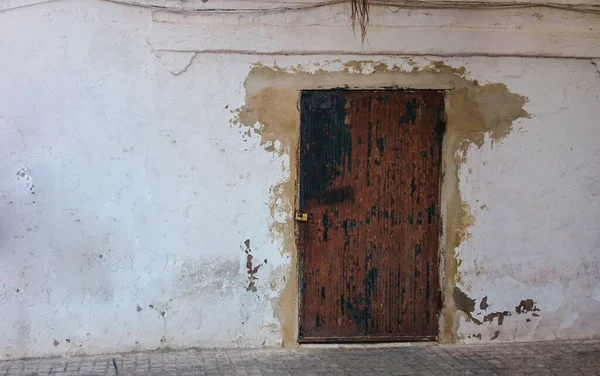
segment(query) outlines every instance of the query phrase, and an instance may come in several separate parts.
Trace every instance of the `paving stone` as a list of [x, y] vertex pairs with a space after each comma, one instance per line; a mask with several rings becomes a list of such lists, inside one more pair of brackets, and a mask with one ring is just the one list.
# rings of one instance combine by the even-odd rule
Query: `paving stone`
[[199, 350], [175, 352], [151, 352], [92, 357], [68, 357], [56, 359], [10, 360], [0, 361], [0, 376], [34, 376], [49, 375], [64, 376], [71, 375], [100, 376], [129, 375], [133, 376], [170, 375], [223, 376], [348, 376], [389, 375], [394, 376], [407, 375], [463, 375], [600, 375], [600, 341], [556, 341], [552, 342], [518, 343], [468, 346], [464, 345], [392, 346], [363, 346], [320, 348], [305, 346], [294, 349], [252, 350], [242, 349], [222, 350]]

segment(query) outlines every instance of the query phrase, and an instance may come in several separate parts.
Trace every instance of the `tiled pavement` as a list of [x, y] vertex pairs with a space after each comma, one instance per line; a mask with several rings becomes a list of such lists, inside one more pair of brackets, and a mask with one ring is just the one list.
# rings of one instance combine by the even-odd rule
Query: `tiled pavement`
[[0, 375], [211, 375], [291, 375], [295, 376], [328, 375], [355, 375], [359, 376], [376, 375], [600, 375], [600, 341], [557, 341], [529, 343], [462, 346], [452, 345], [411, 345], [392, 347], [378, 346], [322, 347], [303, 347], [295, 349], [255, 350], [200, 350], [176, 352], [153, 352], [87, 357], [70, 357], [47, 359], [0, 361]]

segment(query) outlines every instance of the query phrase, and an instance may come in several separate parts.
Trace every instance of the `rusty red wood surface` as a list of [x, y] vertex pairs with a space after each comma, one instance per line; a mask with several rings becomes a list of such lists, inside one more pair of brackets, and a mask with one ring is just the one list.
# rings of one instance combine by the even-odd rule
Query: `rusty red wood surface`
[[299, 342], [423, 340], [435, 340], [438, 335], [439, 289], [438, 262], [438, 241], [440, 232], [439, 191], [441, 144], [444, 122], [444, 93], [436, 91], [306, 91], [301, 96], [300, 188], [299, 195], [300, 209], [309, 215], [308, 222], [298, 222], [301, 277]]

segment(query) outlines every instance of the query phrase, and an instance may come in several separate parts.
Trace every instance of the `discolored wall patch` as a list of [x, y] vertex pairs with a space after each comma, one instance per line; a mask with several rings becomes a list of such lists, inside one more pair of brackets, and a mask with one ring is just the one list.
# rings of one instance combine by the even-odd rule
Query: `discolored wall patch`
[[[502, 332], [502, 327], [506, 318], [513, 316], [513, 313], [509, 311], [497, 311], [484, 314], [492, 304], [488, 303], [487, 296], [482, 299], [479, 305], [479, 311], [475, 313], [477, 300], [469, 297], [457, 287], [455, 286], [453, 300], [458, 312], [466, 317], [467, 321], [474, 323], [479, 326], [488, 324], [494, 331], [489, 340], [497, 340]], [[515, 308], [515, 314], [520, 315], [524, 314], [528, 315], [525, 322], [531, 322], [533, 317], [539, 317], [540, 310], [532, 299], [523, 299]], [[467, 339], [475, 338], [482, 339], [481, 333], [467, 335]], [[481, 315], [484, 315], [482, 320], [476, 317]]]
[[245, 104], [236, 113], [232, 123], [260, 136], [266, 151], [290, 156], [289, 179], [271, 189], [271, 214], [284, 211], [287, 219], [283, 222], [274, 220], [271, 229], [271, 236], [283, 244], [282, 252], [290, 257], [291, 263], [284, 290], [274, 304], [274, 309], [280, 321], [284, 346], [297, 344], [298, 286], [297, 251], [293, 218], [296, 196], [300, 118], [298, 103], [301, 90], [344, 88], [349, 89], [434, 89], [447, 91], [446, 104], [447, 126], [443, 142], [443, 173], [441, 199], [443, 234], [440, 259], [446, 261], [440, 266], [442, 279], [441, 286], [445, 302], [440, 317], [440, 342], [455, 342], [457, 338], [458, 316], [476, 307], [460, 289], [455, 289], [459, 277], [456, 250], [462, 241], [469, 238], [469, 229], [475, 221], [468, 204], [462, 200], [459, 188], [459, 168], [466, 158], [466, 151], [470, 145], [482, 146], [486, 136], [494, 143], [499, 142], [511, 132], [513, 121], [529, 116], [524, 109], [526, 98], [510, 92], [503, 83], [481, 84], [469, 78], [465, 67], [455, 68], [440, 62], [417, 63], [410, 59], [404, 59], [394, 66], [378, 61], [353, 61], [342, 63], [330, 70], [322, 65], [284, 68], [257, 64], [250, 70], [244, 85], [246, 92]]
[[520, 302], [518, 306], [514, 307], [517, 314], [525, 314], [531, 312], [532, 312], [532, 316], [537, 316], [539, 315], [535, 312], [539, 312], [540, 310], [532, 299], [525, 299]]
[[[247, 288], [246, 286], [247, 291], [256, 292], [257, 290], [256, 284], [258, 279], [257, 275], [258, 271], [263, 264], [256, 265], [253, 261], [254, 257], [252, 253], [250, 238], [244, 241], [244, 248], [245, 246], [244, 252], [246, 255], [246, 266], [248, 277], [248, 283]], [[267, 261], [265, 258], [265, 265]]]

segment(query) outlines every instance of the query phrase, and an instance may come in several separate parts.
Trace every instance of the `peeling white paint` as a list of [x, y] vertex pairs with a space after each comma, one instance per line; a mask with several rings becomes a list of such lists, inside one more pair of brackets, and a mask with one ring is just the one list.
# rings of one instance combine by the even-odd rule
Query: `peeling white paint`
[[[265, 151], [258, 135], [229, 125], [244, 100], [243, 81], [254, 63], [275, 64], [291, 71], [299, 65], [309, 70], [339, 71], [347, 60], [377, 60], [411, 70], [409, 58], [368, 55], [394, 45], [391, 55], [407, 53], [459, 55], [495, 52], [506, 54], [556, 53], [577, 56], [599, 53], [597, 18], [547, 10], [541, 20], [528, 14], [495, 12], [490, 20], [470, 12], [374, 14], [370, 45], [360, 46], [340, 12], [310, 11], [310, 17], [295, 15], [227, 19], [187, 17], [98, 2], [84, 5], [69, 0], [0, 13], [0, 35], [11, 35], [0, 42], [0, 101], [0, 304], [3, 308], [0, 347], [8, 357], [15, 357], [192, 347], [252, 347], [281, 345], [282, 333], [272, 305], [284, 288], [291, 263], [282, 238], [269, 231], [271, 224], [289, 219], [293, 208], [279, 205], [273, 214], [270, 209], [271, 189], [290, 177], [290, 155]], [[469, 239], [459, 246], [461, 289], [479, 302], [487, 295], [490, 308], [474, 313], [481, 321], [489, 312], [511, 311], [502, 324], [460, 322], [459, 333], [466, 342], [490, 341], [498, 329], [497, 341], [590, 337], [600, 335], [599, 219], [600, 91], [596, 60], [505, 57], [447, 57], [443, 63], [467, 69], [469, 76], [482, 82], [499, 82], [530, 100], [525, 107], [532, 117], [515, 122], [513, 132], [502, 142], [469, 149], [460, 173], [460, 191], [476, 219]], [[240, 245], [250, 238], [257, 269], [257, 292], [247, 291], [246, 255]], [[524, 299], [532, 299], [540, 311], [517, 314], [515, 309]], [[557, 40], [547, 34], [558, 27], [568, 36]], [[530, 20], [533, 30], [518, 31], [517, 24]], [[492, 32], [465, 28], [470, 24], [481, 28], [502, 26]], [[420, 67], [440, 57], [415, 58]], [[516, 37], [531, 36], [527, 43], [515, 43]], [[299, 55], [282, 56], [288, 47]], [[415, 33], [398, 25], [422, 28]], [[309, 18], [319, 25], [309, 29]], [[482, 340], [467, 337], [482, 333]]]
[[[586, 70], [584, 61], [572, 70], [580, 73], [566, 76], [559, 66], [566, 63], [555, 62], [546, 74], [553, 80], [541, 79], [534, 89], [525, 87], [535, 68], [525, 63], [523, 77], [509, 80], [491, 76], [488, 80], [504, 82], [529, 99], [525, 109], [533, 116], [514, 125], [515, 130], [499, 145], [488, 143], [481, 148], [470, 147], [467, 156], [468, 163], [462, 167], [460, 188], [476, 219], [470, 230], [472, 237], [458, 248], [458, 256], [462, 261], [459, 271], [462, 281], [458, 286], [478, 303], [486, 295], [492, 311], [511, 311], [501, 328], [465, 323], [458, 330], [463, 337], [484, 332], [483, 341], [495, 330], [501, 330], [500, 340], [521, 340], [590, 337], [598, 335], [598, 303], [587, 298], [598, 283], [600, 259], [597, 233], [600, 204], [597, 187], [592, 183], [600, 174], [600, 149], [595, 141], [600, 135], [600, 129], [594, 119], [599, 110], [593, 102], [598, 100], [600, 89], [594, 67]], [[515, 315], [515, 308], [522, 299], [532, 299], [540, 310], [538, 318], [526, 315], [532, 321], [526, 322], [523, 315]], [[585, 314], [578, 308], [585, 307]]]

